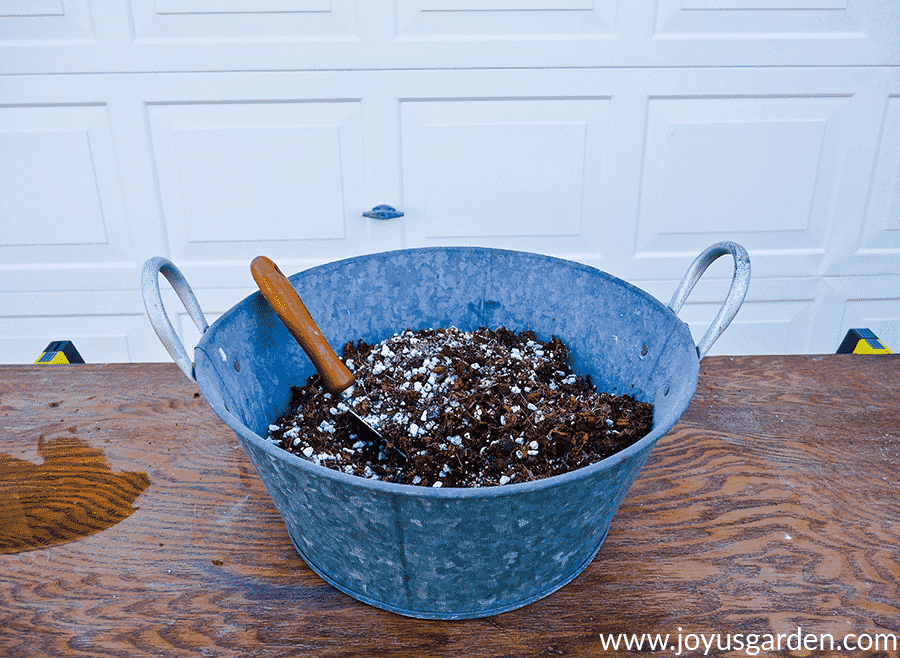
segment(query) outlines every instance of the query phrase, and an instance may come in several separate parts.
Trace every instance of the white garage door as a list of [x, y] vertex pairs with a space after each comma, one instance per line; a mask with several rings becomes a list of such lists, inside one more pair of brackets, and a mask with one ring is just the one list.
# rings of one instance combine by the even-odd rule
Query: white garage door
[[[536, 251], [584, 262], [625, 278], [667, 302], [690, 261], [709, 244], [728, 238], [747, 246], [753, 261], [753, 280], [745, 307], [712, 354], [833, 352], [849, 327], [867, 326], [900, 352], [900, 4], [893, 0], [133, 0], [0, 0], [0, 363], [31, 363], [50, 340], [70, 339], [89, 362], [169, 360], [144, 315], [139, 289], [139, 269], [148, 256], [167, 255], [185, 272], [210, 320], [254, 290], [248, 262], [265, 253], [290, 273], [326, 261], [363, 253], [425, 245], [482, 245]], [[681, 313], [699, 338], [723, 298], [732, 267], [722, 259], [711, 268]], [[171, 294], [166, 300], [189, 344], [198, 334]], [[377, 221], [361, 214], [382, 203], [405, 212], [402, 218]]]

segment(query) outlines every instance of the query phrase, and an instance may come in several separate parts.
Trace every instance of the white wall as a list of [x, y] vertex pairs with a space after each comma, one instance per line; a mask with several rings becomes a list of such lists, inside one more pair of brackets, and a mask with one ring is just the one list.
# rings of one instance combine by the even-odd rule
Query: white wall
[[[868, 327], [900, 353], [900, 4], [893, 0], [364, 0], [105, 0], [7, 0], [0, 2], [0, 363], [31, 363], [51, 340], [70, 339], [87, 361], [169, 361], [144, 315], [139, 286], [140, 267], [152, 255], [166, 255], [184, 271], [211, 321], [254, 290], [248, 262], [263, 253], [289, 273], [337, 258], [402, 247], [455, 244], [493, 246], [541, 252], [585, 262], [622, 277], [667, 302], [692, 258], [718, 239], [737, 240], [750, 251], [754, 274], [746, 304], [710, 354], [833, 353], [849, 327]], [[731, 265], [722, 260], [713, 265], [681, 312], [699, 339], [727, 289]], [[383, 202], [404, 211], [404, 218], [383, 222], [362, 218], [362, 213]], [[199, 336], [173, 296], [167, 304], [190, 347]]]

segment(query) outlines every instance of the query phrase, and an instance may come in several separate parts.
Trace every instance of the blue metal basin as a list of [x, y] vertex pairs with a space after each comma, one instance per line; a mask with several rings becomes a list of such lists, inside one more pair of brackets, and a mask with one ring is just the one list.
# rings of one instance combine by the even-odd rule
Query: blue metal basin
[[[241, 301], [207, 329], [195, 349], [193, 371], [186, 368], [215, 412], [234, 430], [284, 520], [289, 536], [306, 563], [330, 584], [360, 601], [401, 614], [419, 618], [456, 619], [488, 616], [518, 608], [550, 594], [577, 576], [592, 560], [606, 536], [613, 517], [658, 439], [668, 432], [687, 409], [697, 386], [700, 356], [686, 324], [675, 315], [696, 280], [711, 261], [726, 252], [735, 255], [735, 279], [718, 326], [710, 330], [704, 352], [740, 307], [749, 279], [749, 260], [741, 246], [722, 242], [699, 256], [669, 307], [622, 280], [585, 265], [536, 254], [483, 248], [422, 248], [367, 255], [318, 266], [288, 278], [336, 351], [350, 340], [380, 341], [402, 330], [455, 326], [464, 330], [504, 326], [512, 330], [532, 329], [542, 341], [558, 335], [570, 348], [575, 371], [590, 375], [600, 391], [629, 395], [655, 405], [652, 433], [623, 451], [581, 470], [533, 482], [481, 488], [427, 488], [365, 479], [322, 467], [286, 452], [266, 440], [267, 426], [288, 409], [291, 387], [303, 385], [314, 370], [307, 357], [258, 292]], [[162, 271], [179, 290], [177, 268], [164, 259], [150, 259], [145, 268], [144, 292], [149, 315], [165, 343], [166, 328], [152, 300], [159, 296], [157, 272]], [[189, 288], [178, 291], [187, 304], [193, 298]]]

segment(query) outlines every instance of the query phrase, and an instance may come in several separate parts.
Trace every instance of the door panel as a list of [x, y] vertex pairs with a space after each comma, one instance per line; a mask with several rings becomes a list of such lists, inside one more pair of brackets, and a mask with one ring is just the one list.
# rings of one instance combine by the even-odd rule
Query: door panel
[[512, 245], [531, 250], [597, 251], [596, 217], [601, 211], [606, 133], [608, 122], [608, 99], [540, 99], [518, 98], [498, 100], [466, 100], [404, 101], [401, 106], [404, 207], [407, 211], [406, 244], [412, 247], [433, 244], [459, 244]]
[[148, 104], [147, 109], [165, 227], [171, 244], [173, 257], [182, 260], [205, 259], [251, 259], [259, 249], [266, 249], [273, 255], [332, 257], [363, 249], [366, 236], [361, 218], [349, 210], [360, 208], [363, 188], [359, 102], [317, 102], [234, 102], [174, 104]]
[[[749, 249], [781, 252], [780, 273], [808, 270], [824, 250], [836, 181], [840, 170], [840, 154], [849, 107], [849, 95], [818, 97], [737, 96], [723, 97], [651, 98], [649, 106], [640, 211], [637, 222], [637, 253], [658, 258], [669, 252], [699, 250], [702, 245], [730, 236]], [[800, 252], [813, 258], [793, 259]]]

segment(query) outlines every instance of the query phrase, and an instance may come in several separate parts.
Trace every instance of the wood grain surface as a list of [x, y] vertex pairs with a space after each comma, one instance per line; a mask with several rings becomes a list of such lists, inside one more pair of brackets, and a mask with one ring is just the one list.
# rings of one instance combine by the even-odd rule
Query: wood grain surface
[[[847, 634], [900, 634], [900, 419], [900, 356], [769, 356], [704, 358], [697, 393], [684, 418], [659, 442], [615, 519], [603, 548], [585, 572], [557, 593], [519, 610], [486, 619], [450, 622], [413, 620], [364, 605], [328, 586], [299, 559], [271, 502], [236, 439], [173, 363], [60, 366], [0, 366], [0, 521], [6, 554], [0, 554], [0, 656], [551, 656], [639, 655], [634, 651], [603, 649], [604, 633], [670, 634], [670, 646], [689, 634], [751, 634], [830, 633], [839, 641]], [[30, 476], [38, 481], [64, 483], [67, 488], [56, 501], [23, 495]], [[759, 655], [871, 655], [875, 651], [784, 650]], [[720, 651], [714, 646], [705, 655], [754, 655], [744, 650]], [[703, 645], [680, 655], [704, 655]], [[897, 656], [893, 648], [875, 655]]]

